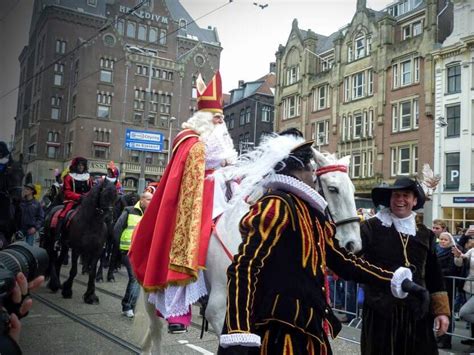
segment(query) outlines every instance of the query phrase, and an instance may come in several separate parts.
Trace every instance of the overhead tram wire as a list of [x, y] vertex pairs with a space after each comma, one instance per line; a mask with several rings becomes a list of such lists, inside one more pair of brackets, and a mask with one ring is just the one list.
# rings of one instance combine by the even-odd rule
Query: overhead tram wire
[[[4, 98], [9, 95], [22, 86], [35, 78], [61, 60], [72, 54], [76, 50], [88, 43], [94, 39], [117, 22], [119, 20], [126, 18], [146, 3], [149, 0], [144, 0], [139, 4], [131, 9], [125, 14], [116, 18], [116, 19], [106, 26], [102, 28], [93, 36], [73, 49], [58, 58], [51, 63], [46, 67], [35, 74], [29, 78], [26, 79], [21, 83], [4, 94], [0, 96], [0, 101]], [[216, 8], [186, 24], [187, 25], [195, 23], [199, 20], [204, 18], [220, 10], [234, 1], [232, 0], [228, 0], [230, 1]], [[100, 68], [90, 73], [85, 75], [77, 80], [75, 83], [76, 85], [80, 82], [99, 72], [100, 72]], [[159, 42], [162, 37], [158, 37], [157, 41], [149, 43], [141, 48], [144, 49], [152, 49], [148, 46], [159, 43]], [[170, 32], [163, 38], [167, 38], [171, 35], [177, 32], [186, 26], [177, 26], [179, 27], [175, 30]], [[125, 59], [126, 54], [115, 61], [117, 63]]]
[[16, 86], [0, 96], [0, 101], [11, 94], [24, 85], [36, 78], [59, 62], [71, 55], [77, 50], [89, 43], [96, 38], [102, 33], [108, 29], [112, 26], [116, 24], [117, 21], [124, 19], [131, 15], [135, 11], [139, 9], [149, 1], [147, 0], [142, 0], [141, 2], [122, 15], [118, 16], [114, 20], [100, 28], [97, 32], [85, 41], [79, 44], [75, 47], [67, 52], [68, 53], [63, 54], [54, 60], [49, 64], [39, 71], [30, 77], [26, 79], [17, 86]]

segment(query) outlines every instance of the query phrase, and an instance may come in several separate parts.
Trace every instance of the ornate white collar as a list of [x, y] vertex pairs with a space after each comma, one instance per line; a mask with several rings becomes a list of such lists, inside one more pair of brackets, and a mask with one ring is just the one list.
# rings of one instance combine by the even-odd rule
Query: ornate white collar
[[117, 178], [114, 178], [106, 176], [105, 178], [110, 182], [114, 184], [117, 182]]
[[9, 156], [7, 156], [5, 157], [0, 159], [0, 164], [7, 164], [9, 160]]
[[90, 178], [90, 174], [88, 173], [84, 173], [80, 174], [76, 173], [69, 173], [74, 180], [83, 181], [85, 181], [89, 179]]
[[266, 188], [276, 189], [280, 189], [284, 191], [292, 193], [298, 197], [309, 203], [311, 207], [315, 208], [324, 213], [327, 206], [326, 200], [315, 190], [303, 182], [293, 177], [285, 175], [279, 174], [274, 174], [265, 184]]
[[416, 214], [414, 211], [410, 216], [403, 218], [399, 218], [392, 214], [389, 208], [384, 208], [374, 216], [381, 221], [383, 226], [390, 228], [393, 224], [398, 232], [405, 234], [408, 234], [412, 236], [416, 236], [416, 222], [415, 218]]

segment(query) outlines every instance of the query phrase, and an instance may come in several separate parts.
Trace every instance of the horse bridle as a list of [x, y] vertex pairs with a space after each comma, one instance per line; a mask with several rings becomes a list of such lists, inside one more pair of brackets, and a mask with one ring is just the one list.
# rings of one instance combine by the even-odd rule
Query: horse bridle
[[[339, 171], [347, 174], [348, 172], [347, 166], [339, 164], [332, 164], [334, 165], [329, 165], [317, 168], [315, 172], [318, 184], [318, 191], [321, 196], [326, 200], [327, 200], [323, 190], [320, 176], [330, 172], [335, 172]], [[326, 215], [330, 221], [332, 221], [336, 226], [336, 227], [351, 223], [360, 223], [360, 218], [357, 216], [351, 217], [337, 221], [335, 221], [331, 212], [328, 205], [326, 208]]]

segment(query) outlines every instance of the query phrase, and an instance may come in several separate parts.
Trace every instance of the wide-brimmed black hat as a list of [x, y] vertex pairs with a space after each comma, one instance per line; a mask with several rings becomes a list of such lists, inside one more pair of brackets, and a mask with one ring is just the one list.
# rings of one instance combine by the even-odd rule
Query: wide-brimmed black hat
[[29, 184], [25, 184], [24, 187], [31, 189], [33, 191], [33, 195], [36, 195], [37, 193], [37, 191], [35, 185], [31, 183], [27, 183]]
[[375, 187], [372, 191], [371, 195], [373, 202], [375, 206], [382, 205], [386, 207], [390, 207], [390, 200], [392, 191], [397, 190], [408, 190], [413, 191], [417, 200], [417, 204], [413, 208], [413, 210], [417, 210], [422, 208], [424, 204], [426, 199], [425, 194], [422, 188], [418, 182], [407, 177], [401, 177], [396, 179], [393, 185]]

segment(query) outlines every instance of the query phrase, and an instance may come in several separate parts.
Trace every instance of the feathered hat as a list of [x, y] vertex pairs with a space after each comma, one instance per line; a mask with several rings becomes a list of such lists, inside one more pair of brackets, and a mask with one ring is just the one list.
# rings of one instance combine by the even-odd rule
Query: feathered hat
[[[254, 150], [239, 156], [235, 165], [222, 168], [217, 171], [217, 174], [222, 173], [226, 180], [233, 179], [240, 180], [239, 187], [232, 199], [231, 203], [244, 199], [250, 202], [254, 202], [264, 193], [271, 182], [277, 180], [277, 175], [283, 172], [286, 168], [304, 167], [308, 160], [307, 152], [311, 150], [312, 141], [305, 141], [301, 134], [278, 134], [274, 133], [263, 137], [260, 144]], [[324, 205], [325, 201], [320, 203]]]
[[221, 76], [218, 70], [215, 75], [207, 85], [205, 85], [200, 73], [196, 81], [197, 97], [197, 105], [199, 111], [204, 111], [223, 114], [223, 110], [222, 105], [223, 101], [222, 92], [222, 87]]
[[148, 192], [152, 194], [154, 194], [158, 188], [159, 182], [150, 182], [146, 188], [145, 188], [144, 192]]
[[113, 173], [113, 177], [116, 178], [120, 177], [119, 176], [119, 170], [115, 165], [113, 161], [110, 161], [107, 165], [107, 170], [109, 170]]

